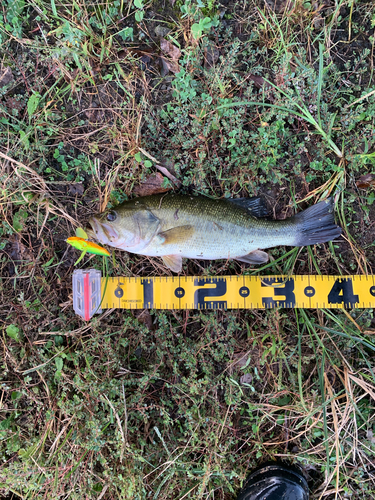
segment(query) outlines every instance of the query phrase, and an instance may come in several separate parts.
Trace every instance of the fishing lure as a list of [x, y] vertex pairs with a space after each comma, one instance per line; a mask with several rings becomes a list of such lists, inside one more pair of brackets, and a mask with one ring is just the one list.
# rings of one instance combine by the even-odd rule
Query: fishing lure
[[77, 236], [73, 237], [70, 237], [65, 241], [69, 244], [82, 252], [81, 255], [74, 265], [77, 265], [83, 258], [87, 253], [91, 253], [97, 255], [108, 256], [112, 255], [106, 249], [95, 243], [91, 242], [87, 240], [88, 237], [85, 231], [81, 228], [77, 228], [76, 233]]

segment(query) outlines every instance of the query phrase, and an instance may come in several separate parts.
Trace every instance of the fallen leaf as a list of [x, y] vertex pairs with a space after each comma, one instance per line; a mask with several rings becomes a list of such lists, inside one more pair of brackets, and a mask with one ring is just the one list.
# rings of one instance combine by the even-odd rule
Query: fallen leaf
[[83, 195], [84, 191], [84, 187], [82, 183], [74, 183], [69, 186], [69, 193], [73, 195]]
[[170, 33], [171, 31], [172, 30], [168, 28], [160, 25], [159, 25], [154, 28], [155, 35], [160, 37], [164, 37]]
[[273, 89], [271, 84], [267, 82], [264, 78], [258, 75], [251, 74], [247, 74], [246, 78], [254, 83], [254, 86], [265, 91], [268, 91], [268, 95], [267, 98], [268, 98], [273, 102], [275, 98], [274, 95]]
[[259, 88], [262, 88], [263, 86], [266, 82], [263, 77], [257, 75], [251, 74], [249, 75], [248, 75], [247, 79], [253, 81], [254, 85]]
[[180, 57], [181, 56], [181, 52], [179, 48], [175, 46], [171, 43], [163, 38], [161, 38], [160, 42], [161, 50], [173, 60], [177, 61]]
[[[325, 7], [323, 2], [320, 6], [319, 2], [315, 2], [311, 5], [313, 12], [312, 11], [313, 19], [313, 23], [314, 29], [318, 30], [324, 27], [325, 23], [325, 21], [322, 13]], [[304, 6], [306, 12], [305, 16], [309, 10], [309, 8], [307, 4], [306, 6]]]
[[248, 364], [249, 364], [249, 358], [252, 354], [248, 351], [249, 352], [242, 352], [234, 354], [234, 362], [232, 362], [232, 367], [234, 367], [234, 366], [238, 369], [240, 369], [244, 367]]
[[24, 261], [28, 261], [28, 262], [32, 261], [34, 257], [32, 251], [23, 244], [19, 235], [15, 234], [9, 238], [10, 246], [8, 252], [10, 259], [16, 262]]
[[250, 384], [252, 381], [253, 380], [253, 376], [251, 374], [247, 373], [246, 373], [240, 377], [240, 384]]
[[178, 188], [181, 187], [182, 182], [178, 180], [171, 172], [171, 170], [174, 170], [172, 165], [168, 164], [168, 162], [165, 162], [168, 168], [165, 167], [159, 164], [157, 159], [151, 155], [145, 150], [139, 147], [139, 151], [152, 161], [154, 162], [154, 167], [157, 169], [164, 175], [171, 180], [174, 185]]
[[161, 173], [157, 172], [157, 173], [151, 175], [142, 183], [134, 188], [134, 193], [138, 196], [147, 196], [155, 194], [162, 193], [169, 191], [172, 187], [165, 187], [165, 177]]
[[140, 323], [145, 325], [149, 330], [153, 330], [154, 329], [153, 320], [149, 310], [145, 309], [141, 310], [134, 310], [134, 315], [138, 320]]
[[361, 176], [356, 182], [356, 186], [361, 189], [366, 189], [373, 186], [375, 187], [375, 176], [372, 174], [368, 174]]
[[162, 56], [161, 58], [163, 69], [171, 71], [173, 73], [179, 72], [179, 66], [178, 61], [181, 56], [181, 52], [179, 48], [175, 46], [171, 43], [163, 38], [160, 38], [160, 46], [161, 50], [165, 55], [169, 57], [168, 59]]
[[22, 266], [23, 270], [27, 270], [33, 267], [34, 256], [31, 250], [24, 245], [21, 240], [19, 234], [13, 234], [9, 239], [9, 243], [6, 248], [9, 257], [8, 262], [8, 271], [10, 276], [14, 276], [16, 273], [16, 268]]
[[212, 45], [204, 48], [204, 66], [206, 69], [210, 68], [215, 65], [219, 57], [220, 53], [216, 46]]
[[274, 12], [278, 14], [284, 12], [286, 9], [287, 6], [289, 8], [286, 10], [291, 10], [293, 3], [294, 2], [288, 2], [288, 0], [265, 0], [266, 5], [271, 8]]
[[151, 57], [147, 55], [143, 55], [141, 58], [142, 68], [142, 70], [145, 70], [149, 65], [151, 61]]
[[162, 77], [164, 77], [170, 72], [174, 73], [174, 74], [179, 72], [179, 67], [178, 63], [174, 61], [168, 60], [162, 56], [159, 58], [161, 70], [160, 72]]
[[13, 74], [10, 68], [8, 67], [1, 67], [0, 70], [0, 87], [2, 87], [10, 83], [14, 80]]
[[[25, 102], [22, 100], [17, 100], [16, 98], [12, 97], [11, 97], [6, 100], [6, 105], [9, 111], [11, 112], [14, 110], [18, 110], [16, 111], [20, 112], [24, 109], [25, 105]], [[0, 84], [1, 86], [1, 82]]]

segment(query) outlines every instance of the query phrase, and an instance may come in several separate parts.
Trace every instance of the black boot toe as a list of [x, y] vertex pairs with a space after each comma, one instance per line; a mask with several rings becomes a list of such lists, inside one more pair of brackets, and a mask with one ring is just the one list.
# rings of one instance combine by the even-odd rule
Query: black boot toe
[[293, 466], [277, 463], [270, 463], [260, 467], [252, 473], [247, 479], [244, 486], [240, 492], [236, 500], [308, 500], [309, 496], [308, 483], [298, 468]]

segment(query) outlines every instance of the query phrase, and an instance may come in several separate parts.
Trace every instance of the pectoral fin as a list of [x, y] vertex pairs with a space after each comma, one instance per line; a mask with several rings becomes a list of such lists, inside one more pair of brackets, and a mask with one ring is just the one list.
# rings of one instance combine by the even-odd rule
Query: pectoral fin
[[169, 268], [174, 272], [178, 273], [181, 272], [182, 268], [182, 257], [179, 255], [166, 255], [161, 257], [165, 265]]
[[191, 238], [194, 232], [194, 227], [190, 225], [183, 225], [185, 226], [180, 226], [172, 228], [163, 232], [158, 233], [156, 238], [160, 245], [167, 244], [173, 244], [184, 243]]
[[256, 250], [246, 255], [241, 257], [237, 257], [235, 260], [246, 263], [251, 264], [262, 264], [268, 262], [269, 258], [268, 254], [267, 253], [260, 250]]

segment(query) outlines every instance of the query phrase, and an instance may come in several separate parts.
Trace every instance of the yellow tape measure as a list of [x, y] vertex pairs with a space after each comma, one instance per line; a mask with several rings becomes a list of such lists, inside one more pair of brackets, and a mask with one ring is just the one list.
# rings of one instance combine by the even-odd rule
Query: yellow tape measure
[[280, 308], [375, 308], [375, 275], [339, 276], [306, 275], [284, 276], [237, 276], [203, 277], [180, 276], [140, 278], [116, 277], [102, 278], [99, 270], [76, 270], [73, 275], [73, 302], [75, 311], [85, 319], [90, 319], [94, 313], [109, 308], [136, 309], [140, 308], [155, 309], [257, 309]]

